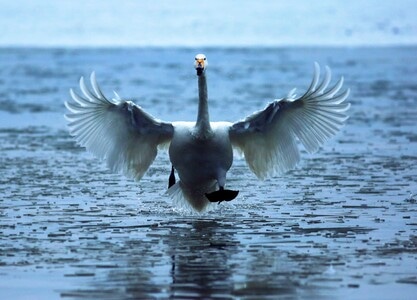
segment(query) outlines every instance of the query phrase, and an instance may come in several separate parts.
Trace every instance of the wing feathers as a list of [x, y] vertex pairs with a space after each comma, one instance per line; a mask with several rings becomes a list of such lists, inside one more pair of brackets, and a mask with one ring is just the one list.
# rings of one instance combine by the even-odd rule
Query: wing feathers
[[343, 84], [344, 80], [344, 79], [342, 76], [335, 85], [325, 93], [322, 94], [320, 98], [324, 99], [329, 98], [331, 98], [339, 91]]
[[299, 160], [299, 152], [296, 142], [297, 138], [302, 143], [308, 152], [314, 152], [329, 139], [338, 132], [348, 118], [346, 112], [351, 105], [344, 102], [349, 94], [349, 89], [339, 93], [344, 81], [343, 76], [332, 87], [328, 88], [331, 80], [331, 73], [330, 68], [326, 67], [323, 81], [319, 82], [320, 72], [319, 65], [315, 62], [313, 80], [304, 95], [296, 99], [285, 99], [277, 100], [268, 105], [263, 111], [257, 112], [245, 119], [232, 125], [230, 129], [230, 136], [232, 143], [242, 151], [248, 164], [254, 173], [260, 178], [282, 173], [294, 167]]
[[102, 92], [97, 82], [95, 72], [92, 72], [90, 78], [91, 83], [94, 91], [97, 97], [98, 98], [102, 100], [106, 99], [106, 98]]
[[92, 103], [87, 100], [78, 95], [77, 93], [72, 90], [74, 89], [70, 89], [70, 94], [72, 98], [73, 98], [75, 102], [84, 107], [91, 105], [91, 104]]
[[318, 83], [320, 74], [320, 68], [317, 62], [315, 62], [314, 67], [314, 72], [312, 81], [309, 87], [306, 92], [302, 97], [306, 97], [310, 94], [314, 92]]
[[105, 160], [112, 171], [120, 171], [136, 179], [140, 179], [153, 161], [156, 155], [158, 145], [171, 140], [173, 133], [173, 126], [168, 123], [164, 123], [155, 119], [133, 103], [124, 101], [112, 102], [105, 97], [96, 81], [95, 72], [90, 77], [92, 92], [87, 86], [83, 77], [79, 80], [82, 97], [71, 89], [70, 94], [74, 101], [65, 103], [69, 112], [66, 116], [70, 132], [75, 138], [77, 142], [98, 157]]
[[316, 91], [315, 89], [311, 95], [311, 97], [317, 96], [323, 93], [324, 90], [326, 89], [330, 82], [331, 78], [331, 72], [329, 67], [327, 66], [326, 65], [325, 72], [325, 77], [323, 81], [321, 83], [317, 88]]

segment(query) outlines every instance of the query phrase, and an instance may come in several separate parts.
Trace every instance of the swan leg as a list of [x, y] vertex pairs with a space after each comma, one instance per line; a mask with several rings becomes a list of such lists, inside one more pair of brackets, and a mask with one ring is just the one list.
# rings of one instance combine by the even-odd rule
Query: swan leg
[[219, 190], [214, 192], [208, 193], [205, 194], [205, 195], [210, 202], [218, 202], [219, 204], [223, 201], [230, 201], [236, 198], [239, 192], [240, 191], [230, 190], [224, 189], [224, 187], [220, 186]]
[[224, 189], [224, 188], [226, 181], [226, 176], [227, 170], [222, 169], [218, 171], [217, 180], [218, 185], [220, 190], [209, 193], [206, 193], [205, 195], [207, 199], [211, 202], [218, 202], [218, 205], [219, 204], [224, 201], [230, 201], [236, 198], [239, 192], [239, 191]]
[[176, 181], [175, 174], [175, 172], [173, 165], [171, 171], [169, 178], [168, 189], [174, 185], [175, 185]]

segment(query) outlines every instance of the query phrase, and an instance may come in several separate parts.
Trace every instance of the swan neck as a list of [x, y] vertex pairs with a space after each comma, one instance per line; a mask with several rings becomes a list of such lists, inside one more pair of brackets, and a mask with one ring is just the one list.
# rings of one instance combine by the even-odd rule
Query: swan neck
[[206, 77], [204, 73], [199, 76], [198, 77], [198, 89], [199, 95], [198, 114], [196, 126], [199, 133], [204, 136], [211, 133], [210, 121], [209, 120], [208, 99], [207, 86]]

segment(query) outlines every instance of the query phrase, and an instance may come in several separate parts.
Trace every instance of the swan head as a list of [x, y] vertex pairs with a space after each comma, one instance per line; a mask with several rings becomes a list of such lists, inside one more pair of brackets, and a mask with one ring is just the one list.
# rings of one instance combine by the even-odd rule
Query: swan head
[[195, 58], [195, 67], [197, 72], [197, 76], [198, 76], [202, 75], [205, 71], [207, 67], [208, 64], [206, 56], [203, 54], [197, 54]]

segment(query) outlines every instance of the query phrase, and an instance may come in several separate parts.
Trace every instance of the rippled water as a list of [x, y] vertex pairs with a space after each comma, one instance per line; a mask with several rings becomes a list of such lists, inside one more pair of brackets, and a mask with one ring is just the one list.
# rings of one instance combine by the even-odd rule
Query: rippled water
[[303, 160], [296, 169], [282, 176], [259, 182], [241, 160], [236, 159], [229, 175], [228, 187], [241, 190], [239, 197], [230, 203], [223, 203], [208, 213], [197, 215], [177, 209], [164, 194], [170, 170], [167, 154], [161, 152], [152, 167], [139, 183], [109, 172], [104, 165], [75, 145], [65, 129], [63, 101], [68, 99], [68, 89], [76, 86], [80, 75], [87, 75], [94, 69], [106, 94], [116, 90], [122, 97], [131, 99], [159, 118], [166, 120], [195, 120], [197, 83], [192, 65], [194, 55], [202, 49], [101, 49], [79, 50], [41, 49], [1, 49], [0, 64], [0, 284], [2, 299], [28, 299], [62, 298], [71, 299], [150, 299], [154, 298], [195, 299], [199, 298], [236, 299], [413, 299], [417, 289], [417, 72], [416, 48], [336, 49], [203, 49], [210, 62], [209, 75], [210, 113], [214, 120], [237, 120], [262, 107], [270, 100], [284, 96], [295, 86], [301, 94], [311, 79], [314, 61], [331, 66], [335, 78], [344, 75], [346, 86], [351, 88], [351, 117], [341, 133], [315, 155], [302, 154]]

